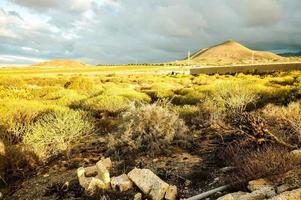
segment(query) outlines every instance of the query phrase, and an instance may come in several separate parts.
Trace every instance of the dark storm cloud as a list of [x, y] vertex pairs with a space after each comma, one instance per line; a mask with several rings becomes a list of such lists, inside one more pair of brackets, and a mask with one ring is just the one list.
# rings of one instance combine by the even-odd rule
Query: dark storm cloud
[[45, 0], [4, 0], [8, 3], [0, 11], [0, 55], [11, 55], [45, 59], [60, 58], [77, 58], [92, 63], [113, 63], [148, 62], [157, 62], [180, 59], [186, 56], [188, 51], [194, 51], [230, 39], [237, 40], [252, 48], [264, 50], [296, 50], [301, 49], [301, 32], [299, 25], [301, 18], [301, 0], [208, 0], [204, 1], [186, 0], [154, 0], [150, 1], [132, 0], [69, 0], [61, 1], [55, 0], [51, 1]]

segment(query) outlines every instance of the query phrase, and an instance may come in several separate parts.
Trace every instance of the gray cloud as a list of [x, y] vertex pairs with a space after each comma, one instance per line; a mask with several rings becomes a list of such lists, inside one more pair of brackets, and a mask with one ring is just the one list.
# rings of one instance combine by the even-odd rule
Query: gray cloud
[[22, 6], [28, 7], [29, 8], [40, 9], [44, 9], [49, 10], [47, 9], [53, 8], [59, 5], [60, 0], [10, 0], [13, 2]]
[[204, 1], [184, 0], [154, 0], [150, 1], [130, 0], [68, 0], [64, 1], [18, 0], [9, 0], [8, 7], [0, 9], [0, 55], [11, 55], [45, 59], [60, 58], [76, 58], [92, 63], [128, 63], [137, 61], [142, 62], [159, 62], [184, 58], [188, 50], [193, 51], [230, 39], [235, 39], [255, 49], [268, 50], [292, 50], [301, 49], [301, 31], [298, 25], [301, 20], [301, 4], [299, 0], [209, 0]]
[[283, 10], [280, 0], [251, 0], [253, 1], [247, 0], [240, 0], [239, 7], [238, 7], [245, 22], [247, 26], [265, 26], [274, 25], [279, 22], [280, 22], [283, 16]]

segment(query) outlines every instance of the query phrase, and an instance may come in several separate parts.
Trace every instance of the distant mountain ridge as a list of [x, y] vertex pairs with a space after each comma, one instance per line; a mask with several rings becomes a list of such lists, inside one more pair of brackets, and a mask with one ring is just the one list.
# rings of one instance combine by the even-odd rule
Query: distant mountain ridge
[[279, 55], [285, 57], [301, 57], [301, 51], [297, 52], [290, 52], [278, 54]]
[[71, 68], [79, 68], [85, 67], [89, 66], [84, 63], [78, 61], [72, 60], [49, 60], [51, 61], [47, 61], [31, 65], [33, 67], [54, 67]]

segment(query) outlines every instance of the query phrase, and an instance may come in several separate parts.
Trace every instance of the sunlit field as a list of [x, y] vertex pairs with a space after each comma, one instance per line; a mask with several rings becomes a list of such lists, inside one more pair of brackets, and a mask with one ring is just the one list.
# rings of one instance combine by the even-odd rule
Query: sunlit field
[[301, 200], [301, 37], [300, 18], [301, 0], [158, 0], [152, 1], [124, 0], [0, 0], [0, 200]]
[[[288, 171], [300, 167], [298, 162], [289, 158], [289, 152], [301, 146], [301, 71], [260, 75], [237, 74], [233, 75], [146, 75], [101, 75], [87, 76], [83, 75], [45, 76], [33, 76], [19, 75], [17, 69], [12, 72], [15, 76], [1, 75], [0, 80], [0, 154], [0, 177], [3, 185], [7, 185], [44, 173], [54, 173], [67, 174], [81, 165], [95, 164], [101, 156], [109, 156], [118, 163], [115, 173], [126, 171], [139, 164], [161, 175], [166, 174], [165, 180], [178, 186], [179, 197], [185, 197], [198, 193], [196, 189], [185, 190], [185, 180], [189, 180], [191, 185], [206, 187], [207, 182], [219, 177], [218, 183], [225, 184], [235, 182], [244, 185], [247, 181]], [[216, 173], [219, 169], [227, 166], [236, 167], [235, 173], [229, 171], [224, 174]], [[199, 168], [206, 172], [206, 175], [199, 172]]]

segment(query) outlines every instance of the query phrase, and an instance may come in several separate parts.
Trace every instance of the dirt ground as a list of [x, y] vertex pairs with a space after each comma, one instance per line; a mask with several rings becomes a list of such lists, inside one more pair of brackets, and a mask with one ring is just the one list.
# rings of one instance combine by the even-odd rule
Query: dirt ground
[[[80, 186], [77, 179], [76, 169], [81, 166], [90, 166], [95, 164], [100, 158], [105, 157], [105, 139], [95, 139], [91, 142], [78, 144], [71, 151], [69, 157], [63, 156], [55, 159], [50, 163], [43, 167], [38, 171], [37, 175], [27, 179], [18, 181], [8, 188], [4, 194], [6, 200], [60, 200], [64, 199], [68, 200], [81, 199], [115, 199], [133, 199], [134, 195], [139, 191], [138, 187], [131, 191], [121, 193], [110, 191], [101, 191], [93, 197], [86, 196], [83, 190]], [[111, 159], [113, 163], [113, 169], [110, 176], [115, 176], [128, 172], [135, 167], [142, 168], [147, 168], [151, 170], [167, 183], [178, 186], [178, 195], [179, 199], [186, 198], [225, 184], [220, 177], [222, 174], [218, 169], [214, 169], [203, 162], [202, 156], [198, 154], [198, 146], [194, 146], [191, 150], [184, 148], [175, 148], [170, 155], [152, 157], [144, 156], [140, 156], [135, 159], [128, 159], [122, 158], [117, 155], [111, 155]]]

